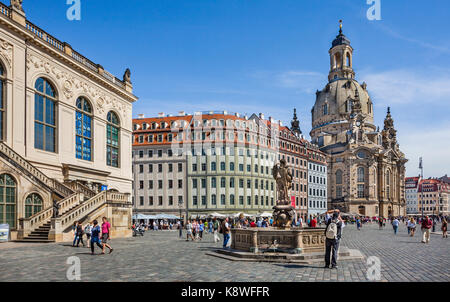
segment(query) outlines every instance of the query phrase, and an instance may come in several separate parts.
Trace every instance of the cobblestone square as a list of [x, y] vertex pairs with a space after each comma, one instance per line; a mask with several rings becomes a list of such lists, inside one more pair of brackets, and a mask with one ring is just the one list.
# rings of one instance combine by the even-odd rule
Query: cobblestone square
[[272, 263], [236, 262], [206, 255], [208, 251], [221, 247], [221, 243], [214, 243], [212, 234], [205, 234], [202, 242], [188, 242], [178, 237], [178, 231], [147, 231], [143, 237], [112, 240], [113, 254], [100, 255], [100, 249], [96, 249], [97, 255], [92, 256], [89, 249], [81, 247], [73, 248], [70, 243], [33, 244], [13, 243], [0, 243], [0, 281], [67, 281], [66, 273], [71, 264], [66, 264], [69, 256], [78, 256], [81, 264], [81, 281], [189, 281], [222, 282], [237, 281], [250, 282], [269, 281], [295, 282], [302, 281], [367, 281], [366, 274], [368, 268], [366, 257], [375, 256], [381, 260], [381, 281], [441, 281], [450, 282], [448, 267], [450, 267], [450, 241], [437, 234], [432, 234], [430, 244], [421, 243], [421, 231], [416, 232], [415, 237], [409, 237], [403, 223], [395, 236], [389, 224], [383, 230], [379, 230], [377, 225], [364, 225], [359, 232], [353, 224], [345, 227], [341, 244], [352, 249], [359, 249], [365, 256], [365, 260], [340, 261], [338, 270], [324, 269], [322, 262], [309, 265]]

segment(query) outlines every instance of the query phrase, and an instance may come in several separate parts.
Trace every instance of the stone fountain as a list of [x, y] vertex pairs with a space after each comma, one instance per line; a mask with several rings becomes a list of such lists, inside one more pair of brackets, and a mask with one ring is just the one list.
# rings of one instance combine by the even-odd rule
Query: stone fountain
[[[292, 222], [295, 215], [294, 207], [290, 203], [289, 194], [292, 184], [292, 175], [283, 158], [279, 164], [275, 164], [273, 168], [273, 176], [276, 181], [277, 189], [277, 203], [273, 208], [274, 227], [258, 228], [237, 228], [231, 229], [231, 249], [222, 249], [208, 254], [233, 260], [265, 261], [298, 262], [304, 262], [313, 259], [319, 260], [324, 258], [325, 250], [325, 228], [301, 228], [292, 226]], [[350, 256], [349, 250], [344, 247], [340, 248], [339, 256]]]

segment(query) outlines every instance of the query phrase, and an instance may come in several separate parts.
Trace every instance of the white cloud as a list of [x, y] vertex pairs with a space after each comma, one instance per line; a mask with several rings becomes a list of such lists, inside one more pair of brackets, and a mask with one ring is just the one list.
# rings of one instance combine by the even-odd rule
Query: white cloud
[[287, 88], [293, 88], [298, 90], [302, 92], [310, 94], [317, 90], [323, 83], [327, 76], [319, 72], [309, 71], [287, 71], [275, 75], [274, 77], [277, 84], [282, 87]]
[[406, 170], [407, 176], [413, 176], [418, 175], [419, 157], [423, 157], [424, 173], [424, 177], [439, 177], [450, 173], [450, 122], [443, 122], [438, 127], [426, 128], [418, 127], [413, 125], [410, 127], [410, 131], [399, 131], [399, 137], [400, 147], [404, 152], [409, 161], [406, 165], [407, 171]]
[[363, 71], [360, 76], [368, 85], [368, 89], [373, 98], [376, 105], [405, 104], [424, 103], [444, 105], [450, 105], [450, 73], [441, 71], [431, 71], [412, 69], [403, 69], [399, 70], [394, 70], [379, 72], [371, 72]]

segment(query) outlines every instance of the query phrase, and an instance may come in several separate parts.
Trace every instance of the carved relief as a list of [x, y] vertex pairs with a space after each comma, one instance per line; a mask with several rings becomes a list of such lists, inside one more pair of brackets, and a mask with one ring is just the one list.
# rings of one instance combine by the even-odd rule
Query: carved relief
[[11, 44], [4, 40], [0, 39], [0, 53], [6, 58], [7, 62], [6, 62], [11, 69], [12, 67], [12, 55], [13, 47]]
[[[111, 97], [105, 94], [103, 90], [92, 86], [90, 83], [76, 77], [71, 74], [60, 69], [52, 63], [42, 58], [29, 54], [27, 56], [27, 66], [28, 72], [32, 67], [37, 70], [42, 69], [46, 73], [50, 74], [60, 81], [60, 86], [63, 87], [63, 94], [67, 99], [71, 99], [75, 94], [77, 89], [78, 90], [91, 97], [94, 102], [99, 113], [104, 113], [107, 105], [121, 114], [125, 120], [127, 117], [128, 106], [123, 104], [120, 100]], [[0, 44], [0, 51], [4, 46]]]

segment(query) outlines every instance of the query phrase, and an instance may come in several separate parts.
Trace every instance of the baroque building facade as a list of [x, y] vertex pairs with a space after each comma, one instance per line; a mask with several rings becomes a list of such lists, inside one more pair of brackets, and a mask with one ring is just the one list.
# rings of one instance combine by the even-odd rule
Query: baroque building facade
[[73, 49], [68, 43], [62, 42], [28, 20], [22, 7], [22, 1], [11, 1], [11, 7], [0, 3], [0, 208], [0, 223], [9, 223], [12, 239], [61, 241], [71, 238], [71, 226], [75, 220], [86, 221], [106, 215], [113, 225], [112, 236], [130, 236], [130, 231], [132, 175], [131, 171], [132, 103], [138, 99], [133, 95], [129, 69], [125, 73], [123, 80], [118, 79]]
[[366, 83], [361, 84], [355, 80], [355, 73], [353, 69], [353, 49], [348, 38], [343, 34], [341, 25], [339, 34], [333, 41], [329, 51], [330, 59], [330, 69], [327, 83], [324, 89], [316, 91], [316, 100], [312, 110], [312, 129], [310, 133], [312, 140], [328, 157], [328, 209], [337, 208], [343, 211], [368, 216], [381, 216], [386, 217], [406, 214], [405, 196], [405, 166], [406, 160], [404, 154], [400, 151], [393, 120], [389, 107], [384, 123], [384, 127], [381, 131], [374, 125], [373, 104], [368, 92]]

